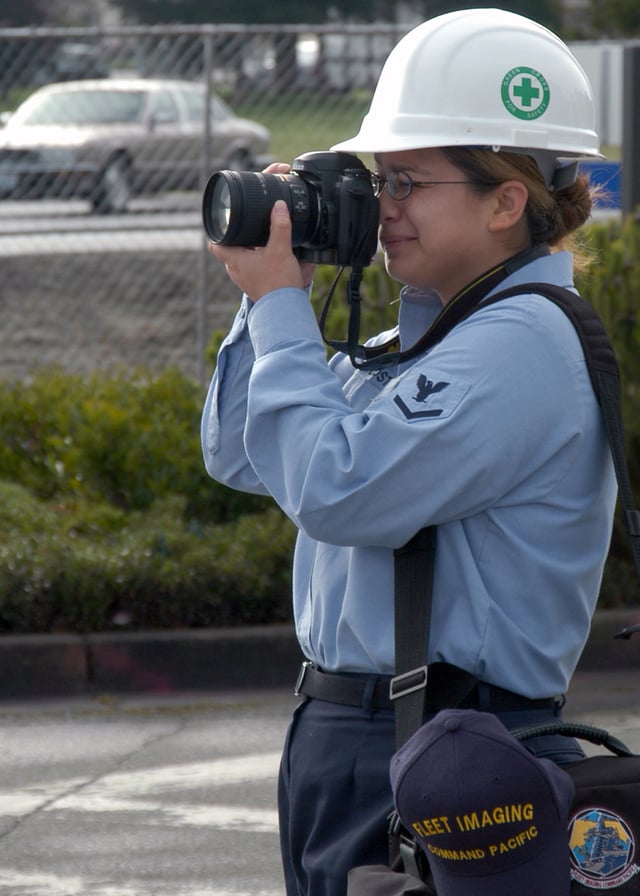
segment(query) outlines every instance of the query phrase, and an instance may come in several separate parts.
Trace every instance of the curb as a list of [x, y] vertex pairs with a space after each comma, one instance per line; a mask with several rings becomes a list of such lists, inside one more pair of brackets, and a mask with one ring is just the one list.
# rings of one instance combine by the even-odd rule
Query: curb
[[[293, 687], [302, 659], [292, 624], [239, 628], [73, 635], [8, 635], [0, 637], [0, 701], [73, 696], [88, 696], [107, 693], [125, 694], [140, 693], [169, 695], [182, 692]], [[599, 610], [594, 618], [590, 635], [577, 671], [600, 671], [614, 669], [640, 669], [640, 634], [628, 640], [614, 639], [615, 633], [628, 626], [640, 623], [640, 610]]]
[[302, 659], [291, 624], [222, 629], [207, 629], [75, 635], [12, 635], [0, 637], [0, 701], [38, 697], [85, 696], [106, 693], [135, 693], [166, 694], [203, 690], [271, 688], [294, 682]]

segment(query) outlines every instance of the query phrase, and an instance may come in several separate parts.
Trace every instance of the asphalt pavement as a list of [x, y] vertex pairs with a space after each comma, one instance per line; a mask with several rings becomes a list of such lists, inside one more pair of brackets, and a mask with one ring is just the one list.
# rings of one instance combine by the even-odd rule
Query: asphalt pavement
[[277, 841], [275, 789], [278, 762], [285, 728], [294, 700], [292, 693], [264, 691], [257, 696], [245, 691], [233, 694], [185, 695], [180, 697], [78, 698], [14, 703], [0, 707], [0, 893], [4, 896], [280, 896], [283, 892]]
[[[278, 849], [275, 790], [279, 757], [289, 717], [297, 701], [290, 688], [199, 692], [176, 695], [144, 694], [4, 701], [0, 706], [0, 891], [3, 896], [284, 896]], [[566, 718], [606, 729], [640, 753], [640, 678], [621, 669], [578, 672], [569, 694]]]
[[[223, 630], [0, 637], [0, 896], [283, 896], [279, 859], [275, 791], [279, 757], [290, 714], [296, 704], [293, 687], [301, 659], [292, 628], [286, 625]], [[640, 621], [638, 612], [607, 611], [599, 613], [568, 696], [565, 718], [608, 730], [640, 754], [640, 634], [628, 640], [613, 639], [616, 632]], [[587, 753], [602, 751], [585, 743]]]

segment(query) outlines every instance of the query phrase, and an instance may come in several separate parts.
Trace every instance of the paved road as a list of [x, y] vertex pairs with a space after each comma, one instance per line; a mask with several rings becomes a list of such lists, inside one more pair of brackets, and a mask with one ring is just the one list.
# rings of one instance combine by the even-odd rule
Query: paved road
[[282, 893], [277, 844], [275, 782], [282, 739], [294, 697], [287, 694], [269, 693], [253, 697], [245, 695], [167, 699], [130, 699], [125, 702], [62, 701], [0, 708], [0, 893], [25, 896], [271, 896]]
[[63, 202], [0, 202], [0, 257], [19, 257], [25, 255], [56, 255], [95, 252], [155, 251], [162, 249], [195, 251], [201, 247], [204, 237], [201, 219], [199, 194], [172, 194], [171, 199], [132, 200], [130, 213], [104, 216], [87, 214], [87, 204], [81, 201]]
[[[0, 892], [4, 896], [239, 896], [282, 896], [277, 844], [275, 781], [280, 749], [294, 698], [283, 690], [252, 694], [233, 694], [39, 702], [0, 705]], [[629, 673], [581, 673], [572, 689], [568, 717], [607, 728], [640, 752], [640, 681], [631, 680]]]

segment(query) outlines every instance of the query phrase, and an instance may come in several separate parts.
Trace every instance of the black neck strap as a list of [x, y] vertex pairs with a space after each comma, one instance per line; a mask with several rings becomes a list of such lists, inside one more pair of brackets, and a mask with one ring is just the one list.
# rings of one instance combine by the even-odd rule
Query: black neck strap
[[350, 309], [347, 341], [328, 340], [324, 335], [324, 327], [333, 292], [332, 288], [322, 313], [321, 330], [326, 343], [336, 350], [348, 354], [354, 367], [364, 370], [373, 370], [393, 365], [417, 357], [436, 344], [509, 275], [521, 267], [538, 258], [549, 254], [549, 249], [545, 243], [523, 252], [488, 270], [462, 290], [446, 304], [428, 329], [414, 345], [405, 351], [392, 351], [398, 344], [397, 338], [377, 346], [366, 346], [359, 344], [360, 301], [359, 287], [361, 271], [355, 284], [350, 280], [347, 289]]

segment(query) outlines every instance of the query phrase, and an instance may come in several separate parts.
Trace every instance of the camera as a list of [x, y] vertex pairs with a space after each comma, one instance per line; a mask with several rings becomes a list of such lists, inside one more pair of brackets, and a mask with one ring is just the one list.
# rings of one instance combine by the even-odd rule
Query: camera
[[292, 249], [299, 260], [338, 266], [365, 267], [370, 263], [377, 249], [378, 201], [374, 195], [369, 171], [357, 157], [346, 152], [307, 152], [293, 160], [290, 173], [282, 174], [224, 170], [213, 173], [206, 184], [203, 196], [203, 221], [205, 230], [211, 241], [218, 244], [253, 247], [266, 245], [269, 234], [271, 208], [278, 198], [286, 202], [292, 221]]

